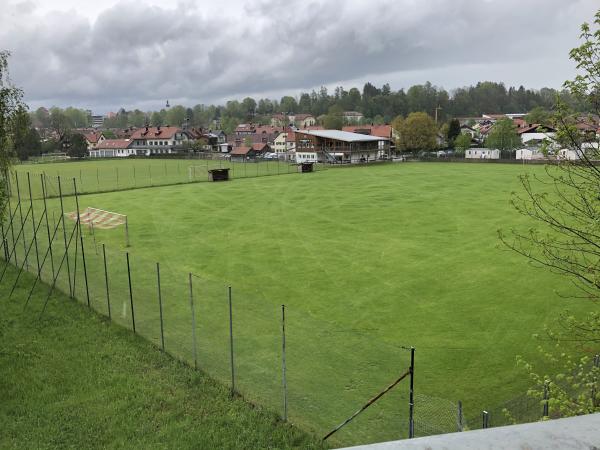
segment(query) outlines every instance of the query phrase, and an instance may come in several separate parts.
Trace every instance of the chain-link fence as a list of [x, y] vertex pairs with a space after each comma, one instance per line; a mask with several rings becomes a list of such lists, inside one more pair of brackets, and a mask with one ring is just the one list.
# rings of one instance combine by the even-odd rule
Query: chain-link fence
[[[137, 250], [135, 241], [129, 247], [122, 225], [112, 229], [95, 228], [82, 220], [71, 220], [66, 213], [81, 212], [78, 196], [60, 196], [54, 199], [34, 200], [23, 194], [22, 184], [6, 206], [2, 231], [4, 260], [40, 278], [30, 289], [45, 292], [45, 302], [27, 301], [26, 310], [43, 318], [47, 303], [53, 301], [51, 286], [68, 294], [120, 325], [132, 330], [174, 357], [231, 386], [232, 393], [276, 411], [281, 417], [323, 436], [405, 371], [410, 366], [410, 354], [404, 346], [391, 344], [362, 330], [342, 328], [323, 313], [302, 309], [302, 299], [288, 299], [287, 305], [267, 297], [268, 287], [241, 286], [234, 280], [214, 279], [150, 260]], [[375, 402], [329, 440], [334, 445], [346, 445], [409, 438], [410, 385], [404, 380]], [[414, 437], [479, 428], [480, 416], [465, 420], [459, 403], [428, 395], [419, 387], [414, 397]], [[506, 407], [519, 421], [538, 420], [542, 410], [538, 401], [521, 397], [488, 412], [489, 426], [506, 424], [502, 410]], [[0, 282], [17, 285], [19, 280], [5, 274], [3, 268]], [[37, 176], [39, 192], [46, 192], [46, 178]], [[369, 355], [357, 361], [355, 354]]]
[[[78, 193], [98, 193], [156, 186], [161, 186], [212, 181], [211, 171], [218, 169], [228, 169], [229, 179], [249, 178], [297, 173], [301, 167], [290, 161], [275, 159], [247, 159], [236, 161], [221, 158], [217, 159], [171, 159], [135, 158], [115, 160], [81, 161], [39, 164], [24, 164], [17, 166], [11, 174], [12, 198], [16, 198], [16, 184], [21, 181], [21, 192], [26, 192], [27, 187], [24, 183], [28, 172], [36, 182], [32, 184], [32, 195], [34, 199], [42, 199], [44, 195], [41, 184], [37, 180], [43, 174], [46, 198], [59, 197], [62, 189], [62, 196], [74, 195], [72, 180], [76, 179]], [[315, 163], [313, 167], [314, 171], [324, 170], [327, 165]], [[63, 181], [62, 187], [57, 186], [59, 176]]]

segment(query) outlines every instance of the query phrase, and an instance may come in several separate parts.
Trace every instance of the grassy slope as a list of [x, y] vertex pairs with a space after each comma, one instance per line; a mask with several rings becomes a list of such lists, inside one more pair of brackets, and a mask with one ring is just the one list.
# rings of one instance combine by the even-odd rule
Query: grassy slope
[[0, 448], [291, 448], [320, 448], [315, 439], [279, 421], [274, 414], [255, 408], [239, 399], [230, 400], [227, 389], [197, 372], [166, 356], [142, 339], [94, 314], [64, 296], [54, 297], [42, 320], [37, 320], [39, 308], [43, 300], [40, 295], [34, 296], [30, 307], [23, 314], [23, 302], [26, 291], [21, 289], [8, 301], [7, 282], [0, 286], [2, 309], [0, 324]]
[[[192, 271], [205, 279], [196, 281], [200, 366], [224, 381], [228, 375], [228, 338], [225, 285], [233, 284], [238, 386], [244, 393], [278, 410], [281, 404], [279, 354], [279, 304], [288, 306], [288, 371], [291, 416], [302, 426], [325, 432], [396, 376], [408, 363], [407, 353], [400, 346], [414, 345], [417, 349], [417, 393], [463, 402], [467, 417], [522, 393], [528, 383], [514, 365], [516, 353], [536, 361], [536, 343], [531, 337], [565, 307], [578, 307], [557, 298], [555, 290], [565, 291], [565, 280], [531, 266], [498, 244], [496, 229], [532, 225], [509, 206], [510, 192], [519, 188], [517, 174], [544, 169], [511, 165], [414, 163], [337, 169], [314, 174], [239, 180], [230, 183], [175, 186], [81, 197], [82, 207], [91, 206], [127, 213], [131, 226], [137, 329], [156, 342], [158, 330], [154, 262], [160, 260], [165, 282], [167, 345], [191, 361], [186, 272]], [[344, 444], [396, 438], [406, 433], [406, 386], [402, 384], [397, 394], [380, 403], [339, 435]], [[108, 243], [112, 285], [120, 287], [111, 297], [121, 323], [129, 323], [124, 257], [115, 251], [123, 242], [121, 230], [97, 231], [97, 240]], [[96, 268], [91, 301], [101, 310], [104, 306], [102, 272]], [[436, 413], [426, 417], [425, 399], [415, 409], [425, 422], [437, 422]], [[91, 273], [100, 263], [92, 254], [89, 263]]]

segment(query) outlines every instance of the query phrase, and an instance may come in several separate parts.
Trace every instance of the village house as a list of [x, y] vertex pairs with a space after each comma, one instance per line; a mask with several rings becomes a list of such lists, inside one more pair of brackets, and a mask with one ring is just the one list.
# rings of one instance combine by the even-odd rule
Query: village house
[[254, 143], [251, 147], [247, 146], [241, 146], [233, 148], [230, 153], [230, 161], [241, 161], [254, 160], [263, 156], [267, 153], [271, 152], [271, 148], [268, 144], [264, 143]]
[[105, 139], [97, 144], [95, 148], [89, 151], [89, 156], [92, 158], [102, 158], [125, 157], [135, 155], [135, 150], [131, 148], [132, 141], [129, 139]]
[[263, 126], [255, 126], [251, 124], [243, 124], [235, 128], [234, 135], [231, 137], [229, 142], [230, 146], [234, 148], [242, 146], [247, 146], [248, 143], [261, 143], [268, 144], [273, 147], [275, 139], [282, 131], [276, 127], [267, 125]]
[[544, 142], [553, 142], [556, 136], [556, 130], [550, 127], [539, 125], [541, 124], [529, 124], [526, 126], [522, 126], [517, 129], [518, 134], [521, 138], [523, 144], [528, 145], [538, 145]]
[[132, 134], [131, 139], [132, 143], [131, 148], [135, 150], [136, 155], [142, 156], [146, 156], [177, 153], [183, 150], [184, 143], [190, 141], [190, 135], [180, 127], [164, 127], [158, 126], [156, 127], [146, 127], [138, 129]]
[[88, 151], [90, 151], [96, 148], [98, 144], [106, 139], [102, 132], [94, 131], [90, 131], [92, 132], [86, 132], [82, 133], [85, 139]]
[[354, 111], [346, 111], [344, 112], [343, 113], [344, 123], [349, 124], [357, 124], [364, 120], [364, 116], [362, 113]]
[[313, 115], [309, 114], [281, 114], [274, 114], [271, 118], [271, 126], [281, 128], [290, 126], [294, 126], [298, 128], [305, 128], [316, 125], [316, 119]]
[[[337, 130], [296, 130], [295, 135], [295, 142], [296, 162], [303, 162], [307, 160], [315, 162], [354, 163], [375, 161], [385, 154], [389, 154], [389, 140], [378, 136], [372, 136]], [[382, 140], [386, 142], [385, 148], [381, 149], [379, 144]]]

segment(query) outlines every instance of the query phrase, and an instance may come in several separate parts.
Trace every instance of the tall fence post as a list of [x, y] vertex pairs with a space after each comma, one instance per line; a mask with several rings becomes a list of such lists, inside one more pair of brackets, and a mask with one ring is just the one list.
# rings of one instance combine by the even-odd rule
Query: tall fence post
[[47, 230], [48, 246], [49, 255], [50, 255], [52, 275], [54, 279], [55, 272], [53, 255], [52, 246], [52, 241], [50, 233], [50, 229], [46, 198], [46, 191], [44, 179], [44, 174], [40, 174], [41, 180], [42, 193], [44, 205], [44, 212]]
[[235, 380], [234, 357], [234, 351], [233, 332], [232, 309], [232, 289], [230, 285], [228, 288], [229, 312], [229, 320], [230, 342], [230, 354], [231, 376], [231, 396], [233, 397], [235, 393]]
[[409, 399], [409, 438], [414, 438], [414, 358], [415, 348], [411, 346], [410, 351], [410, 370]]
[[20, 220], [21, 224], [22, 236], [24, 252], [25, 265], [27, 272], [29, 269], [29, 264], [28, 259], [25, 255], [26, 249], [26, 243], [24, 223], [22, 212], [22, 206], [20, 192], [19, 181], [17, 172], [15, 172], [15, 178], [17, 190], [17, 195], [19, 211]]
[[549, 397], [549, 384], [547, 380], [544, 382], [543, 397], [543, 417], [548, 417], [549, 413], [549, 401], [548, 403]]
[[457, 419], [457, 430], [458, 432], [462, 432], [464, 427], [463, 422], [463, 414], [462, 401], [458, 400]]
[[482, 427], [483, 429], [487, 429], [489, 426], [489, 412], [484, 410], [482, 413]]
[[67, 271], [67, 276], [69, 284], [69, 294], [72, 299], [73, 295], [73, 289], [71, 283], [71, 278], [70, 265], [68, 251], [67, 237], [65, 221], [65, 217], [63, 201], [61, 179], [59, 175], [57, 178], [59, 193], [60, 204], [61, 210], [61, 216], [63, 232], [64, 244], [66, 252], [65, 255]]
[[129, 252], [126, 252], [127, 268], [128, 278], [129, 292], [130, 302], [132, 321], [132, 328], [134, 333], [136, 333], [135, 323], [134, 306], [132, 291], [132, 287], [130, 269], [130, 265]]
[[160, 330], [161, 340], [161, 347], [163, 352], [165, 352], [164, 333], [163, 313], [162, 302], [161, 286], [160, 271], [160, 267], [158, 262], [156, 263], [157, 279], [158, 298], [159, 304]]
[[282, 377], [283, 399], [283, 420], [287, 422], [288, 402], [287, 395], [286, 362], [286, 344], [285, 321], [285, 305], [282, 303], [281, 308], [282, 342]]
[[74, 193], [76, 202], [76, 206], [78, 221], [79, 236], [81, 248], [82, 260], [83, 264], [84, 278], [86, 293], [87, 306], [90, 307], [89, 285], [88, 284], [87, 269], [84, 246], [83, 235], [81, 228], [80, 212], [77, 187], [75, 178], [73, 178]]
[[192, 342], [193, 348], [194, 366], [197, 370], [198, 365], [197, 358], [197, 352], [196, 331], [196, 327], [195, 314], [193, 294], [192, 273], [189, 273], [189, 288], [190, 304], [192, 320]]
[[31, 215], [32, 221], [33, 240], [35, 248], [37, 268], [39, 273], [40, 269], [40, 263], [38, 246], [37, 237], [37, 230], [34, 212], [31, 185], [31, 181], [30, 174], [28, 171], [27, 173], [28, 189], [30, 200]]
[[[7, 202], [9, 210], [10, 220], [10, 227], [12, 242], [12, 246], [16, 246], [15, 240], [14, 229], [14, 216], [16, 213], [16, 209], [15, 207], [15, 212], [13, 214], [10, 198], [10, 194], [7, 198]], [[17, 264], [17, 255], [15, 250], [14, 255], [14, 259], [15, 267]]]
[[109, 283], [107, 265], [106, 254], [105, 249], [105, 245], [104, 243], [102, 244], [103, 260], [104, 268], [105, 280], [106, 296], [107, 302], [108, 316], [110, 320], [111, 318], [111, 306], [110, 302]]

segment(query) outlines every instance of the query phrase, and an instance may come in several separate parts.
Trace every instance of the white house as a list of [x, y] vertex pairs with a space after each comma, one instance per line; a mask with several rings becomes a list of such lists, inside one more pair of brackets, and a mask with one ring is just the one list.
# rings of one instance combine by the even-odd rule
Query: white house
[[166, 154], [177, 153], [190, 138], [187, 132], [178, 127], [164, 127], [159, 126], [155, 127], [147, 127], [136, 130], [131, 137], [132, 142], [131, 147], [136, 150], [136, 155], [148, 156], [158, 154]]
[[344, 121], [345, 123], [350, 124], [356, 124], [361, 122], [364, 118], [363, 114], [359, 112], [353, 111], [346, 111], [343, 113]]
[[555, 138], [556, 134], [554, 129], [537, 124], [531, 124], [531, 125], [524, 127], [518, 129], [517, 132], [520, 136], [523, 144], [531, 144], [545, 142], [553, 142]]
[[136, 154], [136, 151], [131, 147], [132, 141], [129, 139], [105, 139], [98, 143], [95, 148], [89, 151], [89, 156], [92, 158], [115, 157], [127, 157]]
[[479, 148], [473, 148], [466, 150], [465, 155], [465, 159], [500, 159], [500, 150], [495, 149]]

